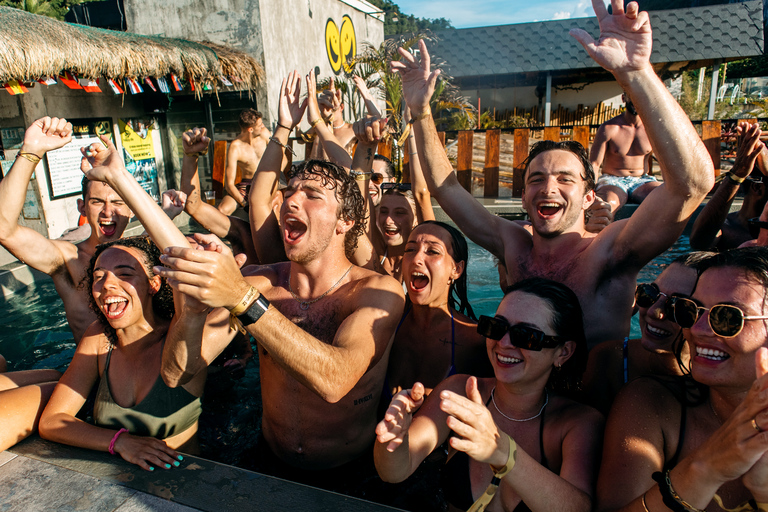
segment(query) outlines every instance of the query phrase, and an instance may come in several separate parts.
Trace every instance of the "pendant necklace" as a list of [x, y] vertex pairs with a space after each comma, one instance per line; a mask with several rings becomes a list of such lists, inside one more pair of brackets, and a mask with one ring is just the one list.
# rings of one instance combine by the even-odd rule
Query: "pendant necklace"
[[545, 401], [540, 410], [537, 414], [528, 418], [522, 419], [518, 419], [508, 416], [502, 412], [495, 401], [495, 390], [496, 388], [495, 385], [491, 393], [491, 400], [496, 410], [505, 418], [511, 421], [516, 422], [525, 422], [530, 421], [539, 417], [543, 412], [548, 403], [548, 392], [545, 388]]
[[338, 286], [341, 281], [349, 274], [354, 265], [350, 265], [350, 266], [342, 276], [324, 293], [317, 298], [306, 301], [300, 299], [292, 289], [291, 284], [291, 275], [289, 274], [288, 288], [294, 300], [299, 303], [301, 310], [308, 310], [310, 305], [318, 301], [323, 298]]

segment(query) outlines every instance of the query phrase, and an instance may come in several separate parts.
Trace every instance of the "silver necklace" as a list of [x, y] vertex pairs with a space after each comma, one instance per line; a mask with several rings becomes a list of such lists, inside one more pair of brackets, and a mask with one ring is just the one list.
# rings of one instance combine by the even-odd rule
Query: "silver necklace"
[[540, 410], [537, 414], [528, 418], [522, 419], [518, 419], [508, 416], [501, 411], [495, 401], [495, 390], [496, 388], [495, 385], [491, 393], [491, 399], [494, 406], [499, 413], [505, 418], [511, 421], [516, 422], [525, 422], [530, 421], [539, 417], [543, 412], [548, 403], [548, 392], [545, 388], [545, 401]]
[[291, 275], [289, 274], [288, 288], [294, 300], [298, 302], [301, 310], [308, 310], [310, 305], [318, 301], [323, 298], [334, 289], [338, 286], [341, 281], [346, 277], [353, 267], [355, 265], [351, 265], [342, 276], [324, 293], [318, 297], [314, 299], [306, 301], [300, 299], [292, 289], [291, 282]]

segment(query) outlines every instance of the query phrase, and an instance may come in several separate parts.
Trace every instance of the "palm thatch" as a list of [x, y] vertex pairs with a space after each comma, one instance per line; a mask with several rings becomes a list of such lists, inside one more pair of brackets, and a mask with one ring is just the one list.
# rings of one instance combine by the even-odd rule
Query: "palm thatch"
[[220, 76], [232, 77], [236, 88], [248, 90], [256, 89], [264, 77], [264, 71], [254, 58], [243, 52], [209, 42], [200, 43], [186, 40], [142, 35], [96, 28], [62, 22], [48, 17], [32, 14], [13, 8], [0, 6], [0, 82], [11, 80], [31, 81], [47, 76], [55, 76], [69, 70], [84, 78], [96, 79], [101, 76], [113, 79], [155, 77], [164, 77], [172, 73], [196, 84], [196, 92], [200, 92], [200, 85], [208, 83], [216, 89]]

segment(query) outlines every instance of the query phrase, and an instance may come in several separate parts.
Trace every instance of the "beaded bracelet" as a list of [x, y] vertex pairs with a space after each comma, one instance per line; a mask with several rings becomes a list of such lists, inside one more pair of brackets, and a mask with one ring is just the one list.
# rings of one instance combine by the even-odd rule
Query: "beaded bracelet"
[[121, 434], [126, 433], [129, 431], [125, 428], [121, 428], [121, 429], [117, 431], [117, 432], [112, 439], [109, 446], [108, 451], [111, 455], [115, 455], [114, 447], [117, 440]]
[[271, 137], [269, 140], [275, 143], [289, 151], [295, 158], [297, 155], [293, 149], [289, 146], [281, 142], [275, 137]]

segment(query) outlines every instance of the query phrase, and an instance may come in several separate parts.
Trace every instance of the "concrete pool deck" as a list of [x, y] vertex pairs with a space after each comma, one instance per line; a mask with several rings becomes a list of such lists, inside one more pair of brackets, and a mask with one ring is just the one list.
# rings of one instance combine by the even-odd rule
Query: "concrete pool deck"
[[0, 452], [0, 511], [11, 511], [132, 512], [160, 511], [165, 512], [201, 511], [320, 512], [383, 512], [400, 510], [187, 455], [179, 468], [148, 472], [114, 455], [53, 443], [33, 436], [4, 452]]

